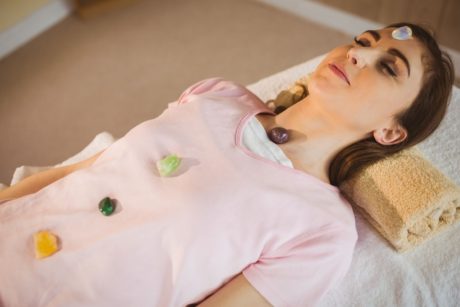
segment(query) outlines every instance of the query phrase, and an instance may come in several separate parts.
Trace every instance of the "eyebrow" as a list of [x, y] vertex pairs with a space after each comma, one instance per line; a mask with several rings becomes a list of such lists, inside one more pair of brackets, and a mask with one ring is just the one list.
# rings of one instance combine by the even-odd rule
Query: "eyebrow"
[[[404, 63], [408, 72], [408, 76], [410, 76], [410, 67], [409, 62], [402, 52], [397, 49], [393, 48], [388, 49], [388, 53], [400, 58]], [[367, 33], [369, 33], [374, 39], [377, 43], [381, 38], [381, 34], [374, 30], [367, 30], [362, 34]]]
[[362, 34], [367, 33], [371, 34], [376, 42], [378, 42], [380, 40], [381, 36], [377, 31], [373, 30], [365, 30], [367, 31], [363, 32], [364, 33]]

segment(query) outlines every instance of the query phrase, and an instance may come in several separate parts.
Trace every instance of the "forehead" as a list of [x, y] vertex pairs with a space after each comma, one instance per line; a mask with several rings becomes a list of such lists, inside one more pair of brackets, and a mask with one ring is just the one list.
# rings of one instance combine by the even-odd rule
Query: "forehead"
[[392, 37], [392, 32], [396, 29], [396, 27], [382, 29], [372, 30], [370, 32], [366, 31], [361, 34], [377, 45], [387, 50], [393, 48], [399, 50], [407, 59], [410, 65], [411, 69], [411, 77], [412, 75], [412, 71], [421, 73], [423, 72], [422, 59], [422, 54], [424, 50], [424, 46], [420, 43], [418, 39], [413, 36], [409, 39], [405, 40], [398, 40]]
[[[412, 46], [416, 46], [413, 44], [418, 44], [418, 41], [416, 37], [412, 34], [412, 36], [405, 39], [401, 40], [394, 38], [392, 34], [394, 30], [398, 29], [399, 28], [391, 27], [393, 28], [388, 28], [373, 30], [380, 34], [382, 40], [387, 41], [395, 42], [396, 43], [408, 45], [406, 44], [412, 44]], [[400, 32], [404, 31], [404, 29], [401, 31]]]
[[[372, 38], [370, 39], [376, 41], [377, 45], [381, 45], [386, 47], [386, 49], [391, 48], [395, 48], [401, 50], [408, 59], [411, 58], [415, 61], [417, 59], [420, 61], [423, 49], [422, 44], [413, 35], [411, 38], [404, 40], [399, 40], [392, 37], [392, 33], [396, 28], [392, 27], [392, 28], [379, 29], [375, 30], [369, 30], [362, 33], [362, 35]], [[376, 32], [377, 35], [372, 35], [371, 31]]]

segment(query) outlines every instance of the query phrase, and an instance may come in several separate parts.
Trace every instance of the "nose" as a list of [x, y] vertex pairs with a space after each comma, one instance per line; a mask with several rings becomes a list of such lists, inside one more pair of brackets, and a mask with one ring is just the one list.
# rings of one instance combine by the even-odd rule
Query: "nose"
[[353, 47], [348, 50], [347, 54], [347, 58], [350, 63], [358, 67], [359, 68], [363, 68], [368, 65], [370, 65], [375, 62], [378, 58], [379, 56], [379, 52], [380, 51], [375, 48], [371, 48], [369, 47], [365, 48], [359, 47]]

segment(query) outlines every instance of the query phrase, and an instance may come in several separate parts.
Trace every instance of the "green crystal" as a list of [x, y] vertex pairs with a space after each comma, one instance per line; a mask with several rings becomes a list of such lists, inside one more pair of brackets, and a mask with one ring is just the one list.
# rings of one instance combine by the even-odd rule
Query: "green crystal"
[[112, 214], [115, 210], [115, 203], [108, 197], [106, 197], [100, 201], [99, 204], [99, 209], [102, 214], [106, 216], [108, 216]]
[[172, 154], [167, 156], [161, 160], [157, 161], [156, 165], [161, 177], [169, 176], [178, 168], [181, 162], [181, 158], [174, 154]]

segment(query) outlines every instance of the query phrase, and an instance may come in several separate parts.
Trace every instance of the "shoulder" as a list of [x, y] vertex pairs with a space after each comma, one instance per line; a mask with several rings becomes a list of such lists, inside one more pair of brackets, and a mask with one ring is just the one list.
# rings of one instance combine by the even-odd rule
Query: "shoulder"
[[182, 104], [186, 103], [194, 97], [206, 95], [207, 96], [234, 97], [247, 96], [251, 96], [251, 98], [257, 100], [261, 103], [261, 100], [244, 86], [238, 83], [233, 81], [227, 80], [221, 77], [214, 77], [212, 78], [204, 79], [190, 86], [184, 91], [183, 91], [178, 100], [176, 104]]
[[343, 234], [351, 237], [357, 237], [355, 214], [352, 206], [348, 200], [340, 190], [309, 175], [300, 174], [304, 180], [289, 180], [289, 185], [286, 190], [287, 194], [285, 198], [290, 205], [286, 208], [293, 208], [294, 212], [298, 218], [299, 223], [309, 219], [309, 223], [305, 224], [302, 233], [309, 233], [314, 232], [319, 229], [325, 230], [339, 236]]
[[251, 264], [243, 270], [243, 274], [253, 287], [259, 291], [265, 299], [275, 306], [301, 306], [308, 302], [312, 305], [317, 304], [327, 291], [343, 279], [351, 265], [356, 238], [353, 231], [348, 228], [335, 225], [329, 225], [316, 231], [297, 236], [275, 249], [264, 253], [257, 262]]

